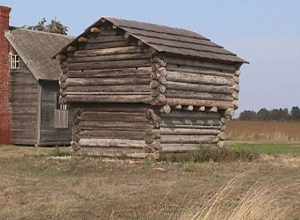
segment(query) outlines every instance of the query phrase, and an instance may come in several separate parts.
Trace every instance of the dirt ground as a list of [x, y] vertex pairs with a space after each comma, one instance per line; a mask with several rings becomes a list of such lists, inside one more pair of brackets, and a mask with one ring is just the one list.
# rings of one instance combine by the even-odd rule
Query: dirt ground
[[6, 146], [0, 146], [0, 219], [87, 219], [151, 219], [155, 220], [166, 219], [290, 219], [295, 220], [300, 218], [300, 157], [278, 156], [280, 157], [263, 156], [259, 159], [251, 162], [238, 161], [219, 163], [210, 162], [202, 163], [183, 162], [177, 163], [160, 162], [156, 163], [149, 161], [140, 162], [130, 161], [105, 160], [97, 158], [86, 158], [70, 156], [56, 157], [53, 149]]

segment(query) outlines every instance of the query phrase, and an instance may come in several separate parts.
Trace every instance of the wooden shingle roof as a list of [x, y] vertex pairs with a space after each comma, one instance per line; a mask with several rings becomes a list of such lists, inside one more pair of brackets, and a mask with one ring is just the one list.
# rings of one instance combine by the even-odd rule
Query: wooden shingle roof
[[141, 41], [147, 45], [151, 47], [158, 52], [164, 53], [168, 53], [176, 55], [187, 56], [197, 58], [203, 58], [212, 60], [216, 60], [228, 62], [239, 63], [248, 63], [248, 62], [229, 51], [218, 45], [207, 38], [195, 32], [183, 29], [136, 21], [116, 18], [110, 17], [103, 17], [92, 25], [86, 29], [86, 31], [78, 37], [85, 36], [89, 32], [91, 27], [99, 26], [103, 23], [108, 22], [127, 33], [131, 36]]
[[15, 30], [8, 31], [5, 35], [11, 45], [21, 58], [27, 66], [37, 80], [58, 80], [59, 76], [61, 72], [60, 66], [58, 62], [52, 58], [56, 53], [73, 40], [73, 38], [63, 35], [44, 32], [39, 31], [35, 31], [24, 29], [13, 29]]

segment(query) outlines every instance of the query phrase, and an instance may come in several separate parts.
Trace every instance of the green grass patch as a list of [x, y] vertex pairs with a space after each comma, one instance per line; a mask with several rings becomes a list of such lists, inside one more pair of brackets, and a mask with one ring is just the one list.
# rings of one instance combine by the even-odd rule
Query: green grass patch
[[228, 162], [238, 160], [247, 161], [251, 161], [257, 158], [258, 154], [255, 152], [250, 151], [246, 150], [237, 150], [227, 147], [222, 148], [212, 147], [199, 147], [199, 150], [190, 152], [178, 153], [172, 153], [162, 154], [160, 159], [165, 161], [174, 162], [183, 162], [187, 161], [194, 162], [206, 162], [210, 161], [219, 162]]
[[256, 153], [260, 154], [277, 155], [285, 155], [300, 156], [300, 145], [290, 144], [253, 144], [239, 143], [235, 143], [237, 144], [232, 144], [231, 147], [233, 150], [239, 152], [244, 151]]

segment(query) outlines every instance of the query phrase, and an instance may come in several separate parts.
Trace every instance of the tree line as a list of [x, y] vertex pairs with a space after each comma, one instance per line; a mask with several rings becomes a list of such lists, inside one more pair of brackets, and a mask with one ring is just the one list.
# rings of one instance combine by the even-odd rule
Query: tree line
[[278, 121], [279, 121], [300, 120], [300, 108], [297, 106], [295, 106], [290, 109], [286, 108], [272, 109], [270, 110], [263, 108], [256, 112], [256, 111], [247, 110], [240, 113], [239, 118], [239, 120], [262, 120], [269, 121], [267, 120]]

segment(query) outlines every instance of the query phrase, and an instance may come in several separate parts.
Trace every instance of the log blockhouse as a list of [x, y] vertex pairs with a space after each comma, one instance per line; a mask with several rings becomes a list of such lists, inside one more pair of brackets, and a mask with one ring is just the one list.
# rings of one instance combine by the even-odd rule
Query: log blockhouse
[[60, 62], [63, 73], [60, 78], [61, 102], [66, 104], [75, 111], [72, 132], [72, 144], [74, 149], [82, 153], [104, 156], [144, 158], [150, 156], [158, 157], [161, 153], [172, 152], [183, 152], [194, 151], [203, 146], [222, 147], [224, 138], [225, 123], [238, 106], [239, 80], [240, 68], [242, 64], [247, 62], [236, 55], [197, 33], [182, 29], [175, 28], [140, 22], [107, 17], [103, 17], [91, 26], [55, 56]]

